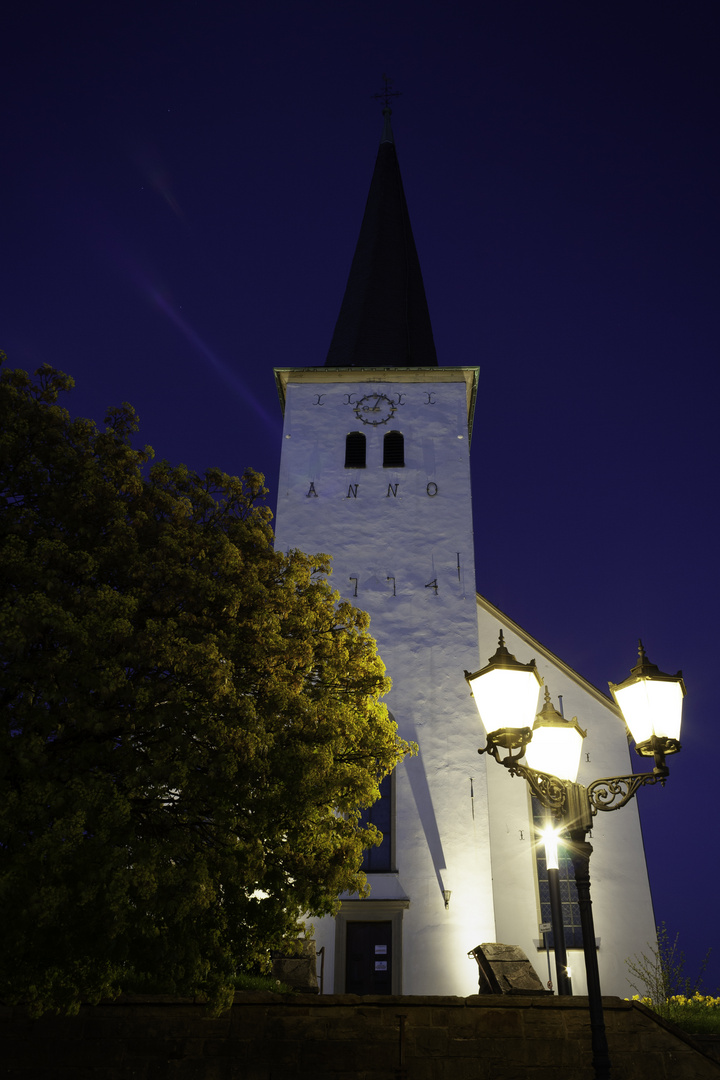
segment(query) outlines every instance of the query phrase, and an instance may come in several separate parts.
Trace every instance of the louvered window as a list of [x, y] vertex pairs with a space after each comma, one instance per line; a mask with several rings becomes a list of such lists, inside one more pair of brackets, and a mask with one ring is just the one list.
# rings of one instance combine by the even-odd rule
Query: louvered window
[[404, 467], [404, 438], [403, 434], [397, 431], [391, 431], [384, 435], [383, 450], [383, 466], [395, 468], [400, 467]]
[[364, 434], [357, 432], [350, 432], [346, 438], [345, 468], [365, 468], [366, 464], [366, 438]]

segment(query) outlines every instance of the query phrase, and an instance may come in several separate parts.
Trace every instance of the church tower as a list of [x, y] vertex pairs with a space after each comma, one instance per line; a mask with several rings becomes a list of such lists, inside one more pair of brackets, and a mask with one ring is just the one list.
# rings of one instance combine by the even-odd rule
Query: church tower
[[[479, 368], [439, 365], [386, 103], [382, 138], [347, 286], [325, 365], [308, 368], [279, 368], [275, 372], [284, 418], [276, 523], [276, 547], [331, 554], [335, 589], [371, 615], [371, 629], [393, 685], [385, 700], [403, 738], [418, 743], [418, 755], [405, 760], [383, 784], [382, 795], [369, 814], [384, 836], [383, 844], [366, 855], [370, 897], [344, 896], [339, 915], [314, 922], [317, 948], [325, 947], [325, 992], [469, 995], [477, 991], [477, 967], [467, 952], [481, 942], [501, 941], [522, 946], [540, 972], [544, 960], [538, 926], [542, 919], [542, 880], [538, 878], [530, 801], [524, 785], [476, 753], [484, 738], [462, 671], [479, 668], [495, 650], [499, 628], [520, 660], [534, 656], [553, 694], [567, 693], [584, 726], [595, 727], [597, 753], [624, 772], [629, 765], [623, 724], [613, 704], [476, 593], [469, 456]], [[619, 945], [623, 958], [643, 947], [655, 930], [636, 810], [634, 821], [622, 821], [628, 848], [621, 860], [618, 885], [596, 909], [596, 923], [626, 896], [628, 873], [634, 879], [641, 912]], [[587, 704], [597, 721], [589, 725]]]
[[371, 615], [371, 630], [394, 686], [385, 700], [404, 738], [417, 742], [420, 753], [397, 768], [372, 814], [386, 841], [369, 855], [370, 898], [344, 898], [339, 917], [315, 923], [318, 946], [326, 945], [326, 989], [331, 977], [336, 992], [473, 993], [478, 975], [466, 954], [479, 941], [495, 939], [484, 768], [477, 756], [479, 724], [461, 672], [477, 660], [477, 626], [469, 458], [478, 368], [439, 366], [390, 123], [390, 110], [386, 107], [384, 129], [348, 283], [325, 366], [306, 369], [282, 369], [275, 372], [285, 413], [276, 526], [277, 546], [333, 555], [333, 586]]

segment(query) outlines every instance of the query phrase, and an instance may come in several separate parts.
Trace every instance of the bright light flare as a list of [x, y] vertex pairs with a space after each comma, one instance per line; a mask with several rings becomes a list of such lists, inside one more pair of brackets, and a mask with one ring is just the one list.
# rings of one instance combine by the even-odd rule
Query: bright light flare
[[545, 848], [546, 863], [548, 869], [559, 870], [558, 843], [559, 830], [548, 823], [540, 832], [540, 836]]

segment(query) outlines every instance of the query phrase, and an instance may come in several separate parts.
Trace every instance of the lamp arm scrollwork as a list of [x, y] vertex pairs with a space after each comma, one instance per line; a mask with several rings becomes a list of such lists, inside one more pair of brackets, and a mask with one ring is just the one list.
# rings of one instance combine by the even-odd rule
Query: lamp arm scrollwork
[[532, 792], [544, 807], [549, 810], [556, 817], [560, 818], [564, 817], [567, 809], [567, 787], [565, 783], [555, 776], [534, 770], [525, 765], [514, 762], [508, 763], [506, 759], [503, 763], [511, 774], [520, 776], [526, 780]]
[[664, 784], [669, 773], [664, 759], [665, 745], [659, 749], [653, 744], [652, 751], [657, 759], [653, 772], [601, 778], [587, 786], [563, 781], [556, 776], [532, 769], [520, 761], [533, 734], [529, 728], [508, 728], [495, 731], [488, 735], [486, 746], [477, 752], [481, 754], [488, 753], [513, 776], [519, 776], [527, 781], [534, 796], [557, 818], [571, 820], [584, 830], [591, 829], [591, 818], [598, 813], [616, 810], [627, 804], [641, 787], [658, 783]]
[[[567, 785], [555, 776], [534, 770], [520, 762], [532, 737], [532, 731], [529, 727], [520, 729], [508, 728], [496, 731], [488, 735], [486, 746], [478, 750], [479, 754], [488, 753], [513, 776], [520, 776], [526, 780], [534, 794], [545, 808], [549, 809], [554, 816], [559, 818], [563, 817], [567, 808]], [[506, 754], [501, 757], [501, 750]]]
[[633, 774], [626, 776], [602, 778], [592, 783], [586, 788], [592, 814], [594, 815], [599, 811], [611, 811], [616, 810], [627, 804], [641, 787], [658, 783], [664, 784], [667, 776], [656, 772]]

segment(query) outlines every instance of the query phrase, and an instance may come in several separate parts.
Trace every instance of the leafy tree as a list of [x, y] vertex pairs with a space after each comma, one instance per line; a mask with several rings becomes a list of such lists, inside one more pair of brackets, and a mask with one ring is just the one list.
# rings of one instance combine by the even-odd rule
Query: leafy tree
[[74, 380], [45, 365], [33, 379], [24, 372], [0, 370], [0, 739], [0, 997], [28, 1001], [34, 1010], [76, 1010], [80, 1001], [140, 989], [204, 996], [215, 1011], [229, 1003], [234, 972], [258, 964], [296, 934], [303, 913], [331, 913], [342, 890], [364, 892], [361, 850], [377, 840], [375, 829], [361, 825], [359, 811], [377, 799], [379, 782], [412, 747], [400, 740], [380, 698], [390, 688], [364, 613], [340, 600], [327, 581], [329, 556], [275, 552], [262, 476], [249, 470], [239, 479], [213, 469], [201, 477], [181, 466], [148, 465], [153, 451], [132, 448], [137, 416], [128, 404], [109, 411], [104, 432], [57, 405]]

